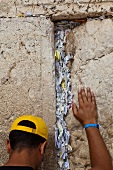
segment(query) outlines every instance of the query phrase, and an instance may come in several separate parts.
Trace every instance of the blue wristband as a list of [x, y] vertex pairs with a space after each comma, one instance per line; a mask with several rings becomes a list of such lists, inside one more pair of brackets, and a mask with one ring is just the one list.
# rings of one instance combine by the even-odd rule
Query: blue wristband
[[99, 124], [86, 124], [84, 127], [85, 129], [90, 127], [94, 127], [99, 129]]

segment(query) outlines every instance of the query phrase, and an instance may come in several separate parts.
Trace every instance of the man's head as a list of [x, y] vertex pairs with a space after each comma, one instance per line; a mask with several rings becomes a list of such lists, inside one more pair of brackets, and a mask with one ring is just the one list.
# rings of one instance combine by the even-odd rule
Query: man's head
[[33, 151], [33, 152], [37, 152], [38, 165], [42, 161], [47, 141], [48, 137], [48, 132], [47, 127], [44, 121], [40, 117], [36, 117], [31, 115], [25, 115], [16, 119], [12, 124], [10, 131], [9, 137], [9, 141], [7, 141], [7, 151], [10, 155], [15, 152], [18, 153], [24, 150], [30, 151], [29, 153]]

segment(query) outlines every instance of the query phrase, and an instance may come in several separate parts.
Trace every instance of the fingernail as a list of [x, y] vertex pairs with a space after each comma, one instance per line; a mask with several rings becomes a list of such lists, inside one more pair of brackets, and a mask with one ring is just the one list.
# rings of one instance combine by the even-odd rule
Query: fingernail
[[94, 96], [94, 94], [95, 93], [91, 92], [91, 95]]
[[80, 88], [78, 91], [78, 93], [80, 93], [82, 89]]
[[90, 91], [90, 87], [87, 87], [87, 90]]
[[81, 90], [84, 90], [84, 87], [82, 87]]

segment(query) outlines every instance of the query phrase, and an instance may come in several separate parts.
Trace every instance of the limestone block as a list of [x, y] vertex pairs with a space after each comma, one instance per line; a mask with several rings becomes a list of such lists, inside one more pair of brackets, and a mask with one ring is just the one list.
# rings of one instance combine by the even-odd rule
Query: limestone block
[[[74, 57], [75, 59], [73, 64], [72, 73], [72, 90], [74, 95], [74, 99], [77, 104], [77, 92], [80, 87], [91, 87], [91, 88], [95, 94], [97, 102], [98, 111], [99, 117], [100, 131], [105, 142], [110, 152], [113, 160], [112, 147], [113, 149], [113, 126], [112, 128], [113, 122], [113, 79], [113, 36], [113, 21], [110, 19], [106, 19], [102, 21], [98, 20], [87, 21], [86, 24], [82, 24], [78, 27], [75, 27], [68, 37], [67, 41], [68, 45], [67, 47], [67, 51], [71, 49], [75, 49]], [[73, 118], [72, 112], [71, 110], [66, 119], [69, 129], [71, 133], [71, 137], [70, 141], [73, 149], [72, 153], [70, 153], [70, 159], [71, 169], [74, 170], [75, 167], [82, 168], [87, 168], [90, 166], [89, 155], [87, 140], [85, 133], [82, 126], [80, 125], [78, 121]], [[72, 34], [74, 38], [74, 44], [69, 46], [69, 42], [71, 42]]]
[[51, 0], [8, 0], [1, 0], [0, 3], [0, 17], [23, 17], [27, 16], [25, 15], [26, 11], [30, 11], [33, 16], [42, 15], [49, 17], [48, 16], [52, 18], [52, 20], [71, 19], [71, 20], [74, 19], [92, 17], [107, 16], [112, 17], [113, 13], [113, 3], [112, 1], [104, 0], [91, 0], [93, 1], [85, 0], [57, 0], [59, 1]]
[[[74, 0], [75, 5], [77, 3], [87, 3], [91, 1], [88, 0], [78, 0], [80, 1]], [[93, 1], [92, 0], [92, 2], [93, 2]]]
[[40, 4], [50, 4], [54, 3], [54, 0], [48, 0], [50, 1], [46, 0], [38, 0], [36, 1]]
[[[76, 54], [76, 58], [78, 58], [79, 57], [81, 61], [80, 61], [82, 65], [88, 62], [88, 60], [101, 58], [103, 56], [112, 52], [113, 46], [113, 26], [112, 20], [108, 19], [109, 20], [102, 20], [104, 21], [96, 20], [87, 22], [85, 26], [84, 25], [79, 28], [79, 30], [78, 32], [76, 28], [73, 32], [75, 35], [76, 33], [75, 38], [75, 42]], [[111, 32], [111, 34], [108, 34], [108, 32]], [[98, 40], [99, 35], [101, 35], [99, 39]], [[108, 26], [109, 23], [109, 28]], [[85, 35], [84, 33], [85, 31]], [[89, 45], [90, 43], [90, 47]]]
[[23, 1], [21, 0], [16, 0], [15, 5], [16, 3], [16, 6], [24, 4], [23, 3]]
[[45, 4], [50, 4], [54, 3], [54, 0], [48, 0], [50, 1], [46, 0], [23, 0], [23, 4], [26, 5], [35, 5], [40, 4], [38, 5]]
[[33, 0], [23, 0], [23, 4], [26, 5], [32, 5], [33, 4]]
[[[8, 159], [8, 155], [6, 151], [6, 138], [7, 134], [1, 130], [0, 131], [0, 138], [1, 136], [0, 141], [0, 146], [2, 150], [2, 152], [0, 154], [0, 165], [3, 165], [4, 160], [7, 160]], [[1, 128], [1, 124], [0, 126]]]
[[66, 5], [67, 4], [69, 4], [73, 3], [73, 0], [65, 0]]
[[15, 1], [13, 0], [1, 0], [0, 3], [0, 17], [15, 17], [16, 15], [16, 10]]
[[56, 166], [55, 156], [54, 137], [55, 112], [55, 85], [54, 62], [54, 53], [53, 49], [54, 45], [53, 26], [52, 22], [44, 17], [38, 18], [28, 18], [6, 19], [1, 19], [0, 22], [0, 68], [0, 109], [1, 117], [0, 124], [1, 134], [5, 136], [0, 139], [0, 156], [1, 154], [0, 165], [6, 161], [4, 154], [2, 157], [3, 149], [4, 142], [9, 131], [9, 128], [13, 120], [17, 117], [24, 114], [31, 114], [41, 116], [46, 122], [48, 126], [49, 132], [49, 138], [47, 150], [44, 162], [41, 169], [51, 169], [53, 164]]

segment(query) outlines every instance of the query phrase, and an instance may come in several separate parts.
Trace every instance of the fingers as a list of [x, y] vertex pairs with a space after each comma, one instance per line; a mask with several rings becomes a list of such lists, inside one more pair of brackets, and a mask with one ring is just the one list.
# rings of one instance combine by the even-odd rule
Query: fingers
[[77, 112], [78, 110], [76, 105], [73, 101], [72, 106], [72, 110], [75, 117], [77, 114]]
[[92, 96], [90, 88], [88, 86], [87, 91], [87, 98], [88, 102], [91, 102], [92, 100]]
[[78, 93], [78, 101], [80, 106], [84, 105], [83, 104], [82, 93], [81, 92], [82, 88]]
[[85, 103], [87, 102], [87, 98], [86, 93], [84, 88], [82, 88], [81, 91], [81, 96], [83, 100], [84, 104]]
[[91, 94], [92, 98], [92, 102], [95, 106], [96, 104], [96, 100], [93, 92]]
[[83, 87], [78, 93], [78, 103], [79, 101], [78, 109], [75, 103], [72, 103], [72, 108], [73, 114], [78, 121], [84, 125], [88, 123], [93, 123], [97, 122], [97, 116], [98, 118], [97, 111], [96, 102], [95, 97], [93, 92], [91, 92], [90, 88], [87, 88], [85, 92], [85, 90]]
[[93, 102], [93, 104], [97, 104], [96, 103], [95, 97], [93, 91], [92, 93], [90, 89], [88, 86], [85, 93], [85, 89], [83, 88], [82, 87], [78, 93], [78, 97], [79, 105], [81, 105], [82, 107], [83, 104], [88, 102], [89, 103]]

